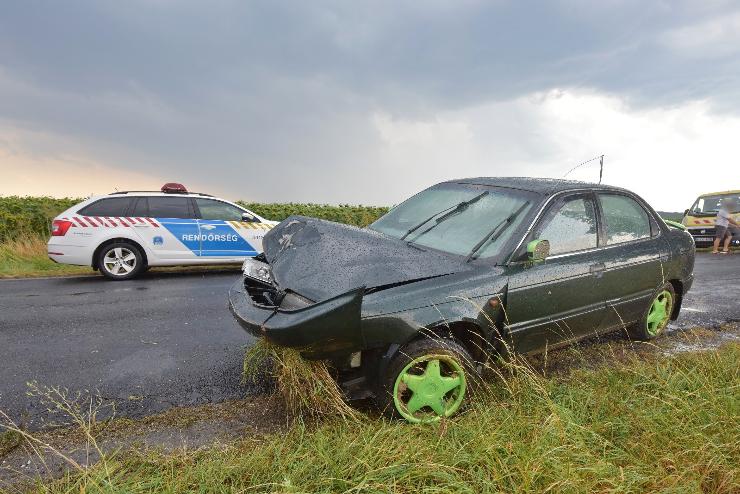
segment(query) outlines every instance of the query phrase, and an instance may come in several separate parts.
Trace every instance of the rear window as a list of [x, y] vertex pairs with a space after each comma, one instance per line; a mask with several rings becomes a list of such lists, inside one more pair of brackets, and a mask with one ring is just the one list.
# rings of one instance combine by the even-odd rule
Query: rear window
[[607, 194], [599, 194], [604, 218], [607, 237], [607, 245], [622, 243], [646, 238], [651, 236], [651, 228], [649, 216], [645, 209], [633, 199], [627, 196]]
[[[195, 217], [191, 207], [189, 198], [185, 197], [147, 197], [141, 199], [146, 199], [148, 214], [141, 215], [158, 218], [176, 218], [191, 219]], [[136, 208], [137, 212], [143, 210], [138, 206], [142, 202], [140, 198]]]
[[105, 198], [88, 205], [78, 211], [78, 214], [85, 216], [96, 216], [111, 217], [126, 216], [132, 198], [127, 197], [117, 197], [115, 198]]

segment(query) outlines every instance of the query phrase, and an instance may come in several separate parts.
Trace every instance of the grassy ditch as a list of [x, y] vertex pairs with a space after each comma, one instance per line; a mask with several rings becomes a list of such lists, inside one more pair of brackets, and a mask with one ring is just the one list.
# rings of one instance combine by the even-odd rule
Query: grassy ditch
[[[91, 267], [59, 264], [48, 258], [46, 239], [36, 235], [23, 235], [18, 238], [0, 244], [0, 279], [7, 278], [24, 278], [50, 276], [93, 275], [97, 273]], [[152, 268], [152, 273], [165, 272], [221, 271], [227, 269], [238, 270], [239, 264], [229, 265], [177, 266]]]
[[45, 238], [34, 234], [24, 234], [0, 244], [0, 278], [45, 276], [91, 274], [95, 272], [89, 267], [58, 264], [48, 258]]
[[295, 421], [287, 432], [244, 438], [224, 447], [172, 453], [145, 451], [108, 455], [95, 466], [76, 471], [54, 482], [34, 486], [34, 492], [404, 492], [700, 492], [731, 493], [740, 491], [740, 399], [739, 344], [733, 343], [716, 350], [670, 357], [636, 358], [593, 370], [577, 370], [565, 376], [546, 378], [524, 366], [506, 367], [462, 416], [431, 426], [419, 426], [358, 414], [350, 419], [334, 418], [316, 422]]

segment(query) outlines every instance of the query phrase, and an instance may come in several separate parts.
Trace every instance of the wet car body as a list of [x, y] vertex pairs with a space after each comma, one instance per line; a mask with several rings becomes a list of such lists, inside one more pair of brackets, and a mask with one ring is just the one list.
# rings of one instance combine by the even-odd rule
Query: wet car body
[[[432, 337], [454, 337], [478, 363], [493, 353], [511, 350], [528, 354], [633, 325], [642, 319], [657, 289], [669, 282], [676, 294], [670, 309], [670, 318], [677, 318], [683, 296], [693, 282], [694, 244], [689, 233], [667, 226], [645, 201], [625, 189], [572, 181], [520, 178], [476, 178], [446, 182], [432, 187], [515, 194], [523, 204], [515, 221], [510, 214], [507, 233], [494, 253], [486, 258], [454, 254], [374, 230], [373, 226], [363, 229], [300, 216], [287, 218], [264, 237], [264, 253], [252, 262], [263, 263], [265, 277], [248, 276], [234, 284], [229, 294], [230, 307], [238, 322], [251, 334], [263, 337], [276, 344], [299, 349], [305, 358], [330, 360], [339, 372], [340, 382], [349, 397], [365, 397], [379, 394], [378, 387], [389, 364], [411, 341]], [[589, 236], [593, 237], [594, 247], [553, 255], [534, 263], [527, 255], [527, 247], [549, 215], [562, 214], [563, 207], [577, 200], [593, 208]], [[648, 217], [649, 237], [616, 242], [607, 234], [604, 203], [627, 200], [639, 205]]]

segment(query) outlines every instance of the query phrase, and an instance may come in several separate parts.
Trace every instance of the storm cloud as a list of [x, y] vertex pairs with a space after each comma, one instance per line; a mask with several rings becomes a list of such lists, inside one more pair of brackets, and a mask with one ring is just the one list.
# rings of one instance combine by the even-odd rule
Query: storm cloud
[[[172, 180], [235, 199], [390, 204], [433, 182], [465, 175], [527, 175], [560, 176], [576, 163], [597, 154], [607, 153], [607, 180], [634, 188], [661, 208], [678, 208], [695, 193], [687, 188], [675, 206], [668, 194], [648, 191], [635, 181], [632, 167], [663, 166], [666, 159], [680, 170], [690, 167], [688, 157], [716, 161], [733, 146], [718, 130], [740, 130], [740, 6], [733, 2], [506, 1], [348, 2], [212, 1], [44, 2], [31, 0], [5, 3], [0, 23], [0, 160], [9, 178], [0, 193], [17, 193], [53, 162], [68, 179], [67, 187], [47, 192], [56, 195], [104, 192], [120, 186], [156, 187], [161, 180]], [[715, 164], [727, 178], [740, 181], [739, 165]]]

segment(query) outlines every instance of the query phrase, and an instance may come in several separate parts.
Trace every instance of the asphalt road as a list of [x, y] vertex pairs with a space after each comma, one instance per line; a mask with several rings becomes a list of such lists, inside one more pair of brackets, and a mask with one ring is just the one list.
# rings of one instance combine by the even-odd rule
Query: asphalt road
[[[252, 391], [240, 383], [244, 348], [255, 341], [236, 324], [227, 308], [226, 295], [228, 288], [239, 276], [238, 271], [221, 272], [148, 274], [137, 280], [110, 282], [100, 277], [59, 278], [0, 281], [0, 409], [33, 428], [40, 426], [48, 415], [38, 399], [26, 395], [28, 381], [66, 388], [73, 392], [85, 390], [117, 403], [116, 415], [135, 417], [182, 405], [193, 405], [241, 397]], [[740, 305], [736, 300], [740, 292], [740, 255], [722, 256], [699, 254], [695, 271], [696, 281], [684, 304], [684, 311], [674, 327], [715, 326], [727, 321], [740, 321]]]
[[226, 292], [240, 275], [237, 269], [226, 272], [148, 274], [139, 279], [112, 283], [100, 277], [87, 277], [0, 281], [0, 408], [17, 420], [22, 419], [32, 428], [39, 425], [46, 409], [37, 400], [26, 396], [26, 382], [34, 380], [43, 385], [65, 387], [72, 391], [87, 390], [117, 403], [117, 415], [134, 417], [181, 405], [200, 404], [244, 396], [249, 390], [240, 383], [244, 348], [255, 340], [237, 325], [227, 307]]

